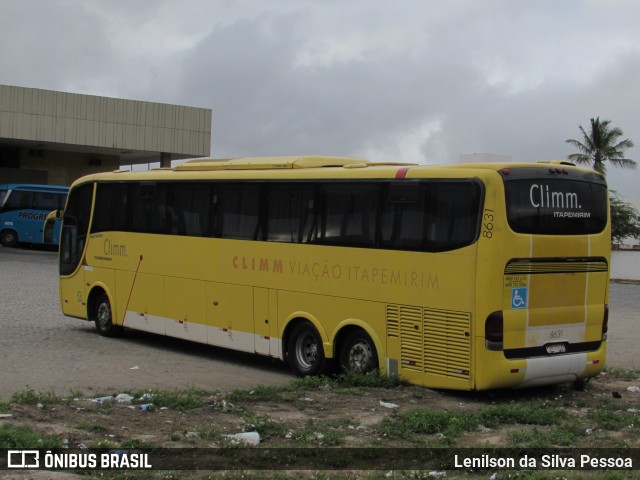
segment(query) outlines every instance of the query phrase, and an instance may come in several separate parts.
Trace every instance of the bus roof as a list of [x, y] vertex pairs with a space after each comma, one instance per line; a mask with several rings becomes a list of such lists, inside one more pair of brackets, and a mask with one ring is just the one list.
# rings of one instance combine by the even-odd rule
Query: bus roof
[[[90, 181], [123, 181], [127, 180], [146, 181], [164, 181], [178, 179], [246, 179], [259, 177], [267, 179], [292, 178], [360, 177], [365, 178], [418, 178], [424, 176], [443, 175], [447, 171], [455, 176], [468, 175], [476, 175], [480, 172], [489, 170], [494, 172], [507, 168], [569, 168], [594, 173], [593, 170], [581, 168], [560, 160], [544, 162], [465, 163], [453, 164], [423, 165], [412, 163], [390, 162], [372, 162], [358, 157], [328, 156], [310, 155], [312, 156], [290, 156], [252, 157], [225, 159], [202, 158], [188, 161], [171, 168], [160, 168], [147, 171], [138, 171], [118, 170], [114, 172], [93, 174], [77, 180], [73, 185]], [[358, 175], [348, 174], [354, 169], [358, 169]]]
[[173, 168], [174, 171], [228, 170], [278, 169], [308, 168], [320, 168], [354, 166], [367, 166], [372, 163], [363, 159], [352, 157], [324, 156], [285, 156], [283, 157], [250, 157], [230, 159], [198, 159], [185, 162]]

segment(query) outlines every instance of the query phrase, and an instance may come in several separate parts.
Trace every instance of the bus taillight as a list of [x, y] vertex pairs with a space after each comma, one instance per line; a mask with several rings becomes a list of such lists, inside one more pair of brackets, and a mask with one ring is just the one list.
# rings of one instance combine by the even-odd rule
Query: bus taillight
[[606, 341], [607, 339], [608, 327], [609, 313], [608, 304], [605, 304], [604, 307], [603, 323], [602, 328], [602, 341]]
[[485, 321], [485, 344], [487, 349], [493, 351], [503, 351], [503, 311], [497, 311], [490, 314]]

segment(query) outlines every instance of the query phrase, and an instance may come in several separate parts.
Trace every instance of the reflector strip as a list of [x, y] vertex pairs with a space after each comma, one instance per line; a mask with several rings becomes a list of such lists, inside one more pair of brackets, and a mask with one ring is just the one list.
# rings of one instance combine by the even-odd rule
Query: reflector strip
[[504, 271], [505, 275], [528, 274], [578, 273], [606, 272], [608, 268], [607, 259], [600, 257], [587, 257], [583, 258], [544, 258], [512, 259], [507, 265]]

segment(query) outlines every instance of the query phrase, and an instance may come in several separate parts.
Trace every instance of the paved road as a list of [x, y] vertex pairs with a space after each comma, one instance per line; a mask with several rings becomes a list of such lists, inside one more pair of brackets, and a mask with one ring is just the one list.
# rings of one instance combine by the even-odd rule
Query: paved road
[[[14, 393], [28, 386], [38, 391], [53, 391], [58, 394], [66, 394], [73, 390], [80, 390], [88, 394], [110, 394], [147, 388], [169, 389], [196, 386], [211, 390], [219, 389], [248, 388], [258, 384], [283, 384], [294, 378], [286, 366], [270, 359], [138, 332], [130, 332], [122, 339], [109, 339], [98, 336], [92, 323], [66, 317], [61, 314], [58, 306], [57, 257], [55, 253], [35, 250], [9, 249], [0, 247], [0, 400], [7, 399]], [[637, 346], [640, 339], [640, 285], [613, 284], [610, 293], [609, 365], [631, 369], [640, 369], [640, 359]]]
[[640, 370], [640, 284], [624, 284], [612, 283], [609, 294], [609, 305], [610, 309], [608, 343], [607, 365], [611, 367], [618, 367], [633, 370]]
[[9, 398], [14, 392], [23, 390], [27, 386], [41, 392], [53, 391], [62, 395], [79, 390], [88, 395], [100, 393], [111, 394], [148, 388], [171, 389], [195, 386], [209, 390], [231, 390], [235, 388], [248, 388], [260, 384], [285, 384], [295, 377], [284, 364], [265, 357], [250, 355], [140, 332], [129, 331], [123, 338], [111, 339], [98, 336], [92, 323], [67, 317], [62, 314], [59, 307], [57, 267], [57, 253], [22, 249], [9, 249], [0, 247], [0, 400]]

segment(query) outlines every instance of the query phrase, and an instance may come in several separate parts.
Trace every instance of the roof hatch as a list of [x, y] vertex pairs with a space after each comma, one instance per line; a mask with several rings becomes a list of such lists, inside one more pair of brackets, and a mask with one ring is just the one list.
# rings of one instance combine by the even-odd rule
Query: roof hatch
[[370, 162], [363, 159], [351, 157], [317, 156], [288, 156], [286, 157], [252, 157], [229, 159], [197, 159], [185, 162], [173, 168], [177, 171], [212, 170], [242, 170], [265, 169], [283, 169], [306, 168], [340, 167], [358, 164], [368, 166]]

